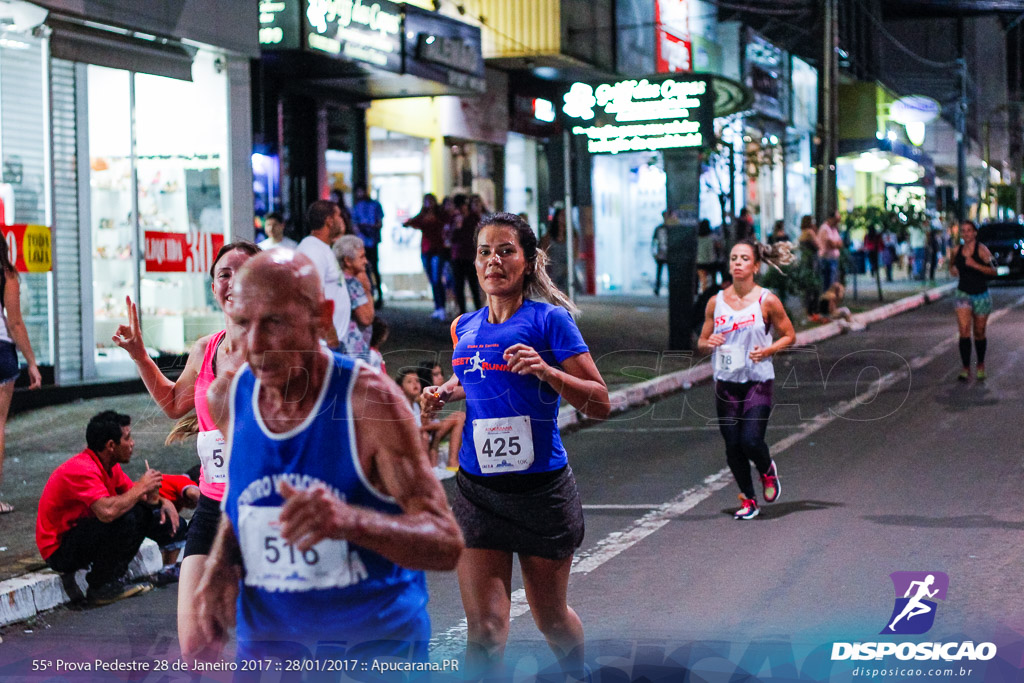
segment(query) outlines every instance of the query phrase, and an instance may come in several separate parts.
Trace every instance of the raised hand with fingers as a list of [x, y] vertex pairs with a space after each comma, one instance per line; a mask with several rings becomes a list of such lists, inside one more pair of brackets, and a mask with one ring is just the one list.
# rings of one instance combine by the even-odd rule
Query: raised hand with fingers
[[511, 372], [522, 375], [534, 375], [544, 381], [550, 368], [535, 349], [520, 342], [511, 346], [505, 350], [503, 357], [508, 365]]
[[127, 351], [134, 361], [145, 356], [146, 352], [142, 336], [136, 304], [131, 300], [130, 296], [126, 296], [126, 303], [128, 310], [128, 325], [120, 324], [112, 337], [113, 342], [123, 349]]

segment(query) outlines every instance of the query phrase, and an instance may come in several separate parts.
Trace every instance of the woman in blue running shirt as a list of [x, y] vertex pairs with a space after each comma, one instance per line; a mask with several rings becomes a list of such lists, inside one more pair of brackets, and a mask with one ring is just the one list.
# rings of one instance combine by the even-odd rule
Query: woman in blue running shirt
[[572, 302], [553, 285], [545, 269], [546, 257], [529, 225], [517, 215], [499, 212], [482, 220], [476, 232], [475, 270], [488, 302], [483, 309], [458, 317], [452, 324], [454, 376], [442, 385], [426, 387], [422, 396], [428, 413], [451, 401], [466, 400], [467, 416], [452, 508], [468, 542], [457, 570], [468, 626], [466, 665], [473, 674], [499, 667], [508, 635], [513, 554], [518, 554], [526, 593], [535, 622], [569, 675], [583, 674], [583, 630], [579, 617], [565, 602], [572, 555], [582, 542], [584, 526], [578, 491], [556, 423], [561, 398], [591, 418], [604, 419], [611, 412], [607, 388], [571, 316]]
[[[737, 243], [730, 252], [729, 267], [734, 283], [708, 302], [698, 348], [703, 353], [713, 353], [716, 406], [721, 432], [725, 441], [727, 462], [739, 488], [741, 507], [734, 514], [735, 519], [751, 519], [760, 514], [749, 465], [752, 460], [760, 476], [765, 502], [774, 502], [781, 492], [777, 467], [770, 455], [765, 436], [772, 405], [774, 370], [771, 357], [796, 341], [794, 328], [779, 298], [754, 282], [764, 260], [775, 267], [793, 262], [788, 241], [767, 246], [749, 237]], [[780, 337], [773, 341], [773, 327]]]

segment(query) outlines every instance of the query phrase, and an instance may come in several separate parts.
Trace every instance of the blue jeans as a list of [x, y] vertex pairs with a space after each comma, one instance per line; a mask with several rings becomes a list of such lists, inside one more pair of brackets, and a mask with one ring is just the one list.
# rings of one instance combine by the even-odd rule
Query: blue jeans
[[926, 251], [925, 247], [914, 247], [912, 251], [913, 260], [912, 271], [913, 279], [924, 279], [925, 269]]
[[442, 254], [432, 253], [425, 253], [421, 255], [423, 267], [430, 283], [435, 310], [445, 308], [446, 299], [446, 295], [442, 279], [445, 262], [445, 258]]
[[838, 271], [838, 259], [823, 259], [820, 260], [820, 265], [822, 280], [822, 285], [823, 291], [827, 290], [837, 279]]

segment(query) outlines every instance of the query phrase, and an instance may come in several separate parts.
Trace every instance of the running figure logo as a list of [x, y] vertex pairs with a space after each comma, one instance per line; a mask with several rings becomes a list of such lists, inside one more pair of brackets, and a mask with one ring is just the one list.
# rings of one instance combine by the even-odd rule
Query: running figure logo
[[896, 596], [894, 608], [888, 624], [881, 634], [902, 634], [906, 635], [926, 633], [933, 625], [937, 604], [934, 599], [945, 600], [949, 582], [948, 575], [942, 572], [908, 572], [904, 571], [891, 574]]
[[471, 367], [463, 374], [467, 374], [471, 372], [480, 372], [481, 377], [486, 377], [486, 375], [483, 366], [483, 362], [480, 356], [480, 352], [478, 350], [474, 355], [468, 359]]

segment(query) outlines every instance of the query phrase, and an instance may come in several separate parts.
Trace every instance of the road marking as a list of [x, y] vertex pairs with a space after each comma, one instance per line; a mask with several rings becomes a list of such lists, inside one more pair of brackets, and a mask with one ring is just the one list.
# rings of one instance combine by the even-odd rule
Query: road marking
[[639, 510], [644, 509], [648, 510], [660, 507], [662, 504], [586, 504], [581, 507], [585, 510]]
[[[651, 433], [674, 432], [717, 431], [719, 428], [718, 424], [713, 421], [709, 421], [709, 423], [704, 425], [696, 425], [673, 427], [645, 427], [617, 428], [589, 427], [584, 430], [588, 433], [622, 433], [626, 432], [631, 433]], [[781, 430], [796, 429], [803, 425], [798, 424], [796, 425], [769, 425], [768, 430]]]
[[[623, 531], [613, 532], [601, 540], [591, 549], [580, 552], [574, 557], [571, 574], [588, 574], [668, 524], [732, 482], [730, 468], [725, 468], [707, 477], [700, 485], [682, 492], [671, 500], [654, 508]], [[771, 445], [770, 450], [776, 456], [861, 405], [868, 403], [884, 390], [909, 377], [912, 371], [922, 368], [944, 354], [957, 343], [958, 337], [954, 336], [939, 343], [923, 355], [910, 360], [906, 369], [890, 372], [876, 380], [862, 393], [829, 409], [806, 422], [794, 433]], [[468, 629], [467, 620], [463, 621], [431, 639], [429, 648], [432, 659], [454, 658], [463, 653]], [[529, 612], [524, 589], [518, 589], [511, 594], [510, 621]], [[990, 315], [989, 322], [995, 321], [1024, 303], [1023, 295], [1013, 304]]]

